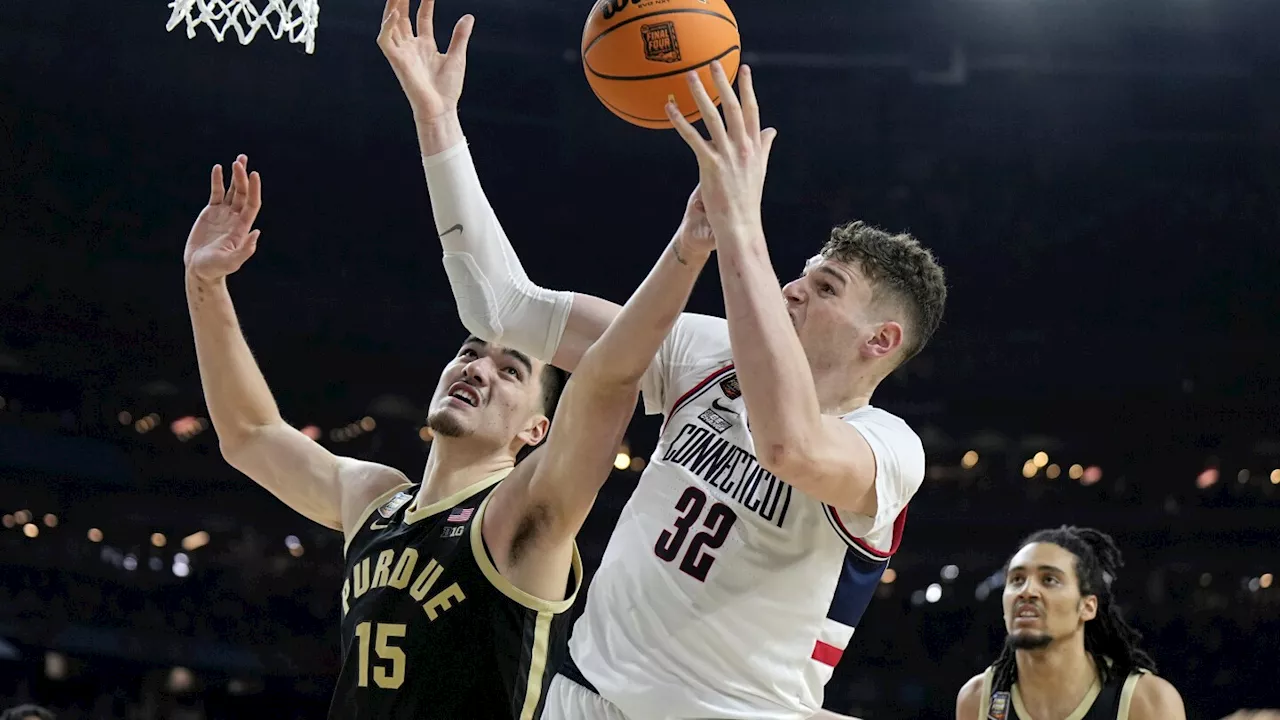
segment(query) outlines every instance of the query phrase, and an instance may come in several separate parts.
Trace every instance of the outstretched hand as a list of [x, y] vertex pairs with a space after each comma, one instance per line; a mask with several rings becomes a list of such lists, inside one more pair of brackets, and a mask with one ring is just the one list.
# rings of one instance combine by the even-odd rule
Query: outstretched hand
[[700, 186], [694, 189], [687, 203], [685, 214], [675, 236], [678, 256], [683, 262], [688, 259], [685, 254], [705, 257], [715, 250], [715, 236], [707, 217]]
[[674, 102], [666, 106], [669, 120], [697, 157], [700, 174], [700, 190], [709, 223], [720, 241], [736, 233], [755, 231], [761, 224], [761, 203], [769, 156], [777, 133], [773, 128], [761, 130], [760, 113], [748, 66], [743, 65], [739, 72], [740, 101], [719, 61], [711, 63], [711, 71], [724, 113], [723, 119], [695, 70], [687, 73], [688, 82], [711, 139], [705, 139], [683, 116]]
[[417, 15], [417, 35], [410, 20], [410, 0], [388, 0], [377, 42], [391, 65], [410, 103], [417, 121], [429, 121], [455, 111], [462, 91], [465, 72], [467, 47], [474, 23], [474, 17], [466, 14], [457, 22], [447, 51], [441, 54], [435, 40], [433, 19], [435, 0], [422, 0]]
[[214, 165], [210, 179], [210, 195], [208, 204], [201, 212], [191, 230], [184, 251], [183, 260], [188, 272], [203, 280], [217, 280], [237, 271], [255, 252], [260, 231], [251, 229], [261, 206], [261, 179], [259, 173], [247, 171], [247, 155], [238, 156], [232, 167], [232, 181], [229, 189], [225, 188], [222, 165]]

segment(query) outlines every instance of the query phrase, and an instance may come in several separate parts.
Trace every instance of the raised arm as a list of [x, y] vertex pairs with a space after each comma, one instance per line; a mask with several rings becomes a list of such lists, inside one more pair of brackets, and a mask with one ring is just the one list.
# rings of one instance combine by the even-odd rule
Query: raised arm
[[711, 68], [724, 112], [723, 121], [697, 75], [690, 72], [689, 81], [711, 138], [708, 142], [670, 105], [667, 115], [696, 154], [710, 222], [716, 236], [727, 320], [739, 381], [752, 422], [751, 433], [761, 465], [810, 496], [828, 505], [873, 517], [877, 516], [877, 456], [865, 435], [839, 418], [822, 414], [808, 361], [788, 313], [780, 284], [770, 262], [762, 226], [761, 203], [766, 167], [775, 134], [760, 130], [760, 116], [748, 66], [739, 70], [740, 101], [722, 67], [715, 61]]
[[684, 222], [645, 280], [595, 344], [586, 351], [564, 391], [541, 460], [527, 483], [502, 488], [487, 516], [483, 529], [498, 568], [513, 584], [538, 597], [558, 597], [565, 587], [561, 572], [571, 557], [573, 541], [610, 473], [622, 435], [634, 411], [641, 379], [685, 306], [692, 288], [714, 245], [697, 189], [689, 200]]
[[285, 422], [241, 332], [226, 280], [255, 252], [260, 231], [250, 229], [261, 206], [261, 181], [258, 173], [247, 174], [247, 158], [241, 155], [233, 165], [231, 190], [225, 190], [221, 165], [212, 169], [209, 205], [201, 212], [190, 233], [184, 253], [186, 295], [193, 328], [202, 385], [210, 415], [225, 460], [301, 514], [322, 525], [340, 530], [354, 522], [368, 501], [394, 485], [407, 482], [401, 474], [383, 466], [335, 456]]
[[466, 52], [475, 18], [465, 14], [455, 26], [447, 53], [438, 51], [433, 27], [434, 0], [423, 0], [417, 14], [417, 35], [410, 20], [410, 0], [388, 0], [378, 43], [397, 76], [413, 111], [435, 222], [443, 250], [443, 261], [463, 324], [471, 333], [486, 341], [508, 346], [571, 372], [619, 310], [619, 305], [593, 296], [545, 289], [534, 284], [525, 272], [481, 186], [457, 113], [465, 72]]

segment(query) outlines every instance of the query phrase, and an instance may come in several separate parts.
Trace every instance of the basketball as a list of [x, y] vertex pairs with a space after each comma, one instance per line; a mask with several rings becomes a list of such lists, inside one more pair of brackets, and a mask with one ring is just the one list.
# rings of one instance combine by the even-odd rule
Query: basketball
[[724, 0], [599, 0], [594, 6], [585, 25], [582, 43], [583, 66], [590, 86], [599, 100], [614, 114], [632, 124], [651, 129], [671, 129], [665, 109], [669, 96], [674, 96], [681, 113], [692, 123], [701, 117], [684, 75], [687, 71], [697, 69], [704, 85], [717, 106], [720, 100], [710, 72], [710, 63], [719, 59], [731, 80], [735, 79], [740, 60], [740, 37], [736, 20]]

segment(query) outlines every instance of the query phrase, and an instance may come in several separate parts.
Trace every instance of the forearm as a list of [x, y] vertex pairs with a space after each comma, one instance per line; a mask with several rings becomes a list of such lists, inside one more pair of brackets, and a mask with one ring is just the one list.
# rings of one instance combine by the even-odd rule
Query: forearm
[[676, 238], [669, 244], [649, 274], [616, 317], [579, 363], [576, 373], [598, 383], [637, 384], [684, 308], [695, 283], [710, 254], [690, 249]]
[[265, 379], [260, 371], [244, 338], [224, 279], [208, 282], [186, 274], [186, 294], [193, 328], [200, 375], [210, 417], [225, 451], [243, 443], [259, 428], [283, 421]]
[[480, 339], [517, 349], [546, 362], [556, 357], [573, 304], [572, 293], [545, 290], [530, 281], [485, 194], [456, 116], [418, 125], [424, 167], [435, 222], [443, 253], [443, 262], [463, 325]]
[[820, 410], [808, 361], [788, 313], [777, 276], [772, 268], [762, 230], [757, 229], [718, 239], [717, 244], [727, 320], [738, 378], [752, 423], [752, 433], [763, 459], [770, 454], [788, 448], [794, 439], [814, 436], [820, 422]]
[[421, 153], [425, 157], [435, 155], [455, 146], [464, 141], [464, 135], [458, 115], [455, 110], [439, 117], [430, 119], [420, 119], [415, 116], [415, 122]]

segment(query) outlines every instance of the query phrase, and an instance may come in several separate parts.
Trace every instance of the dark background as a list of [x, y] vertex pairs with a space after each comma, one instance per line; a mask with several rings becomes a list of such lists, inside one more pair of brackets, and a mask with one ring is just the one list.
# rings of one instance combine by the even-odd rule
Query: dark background
[[[993, 659], [1002, 636], [997, 597], [984, 585], [1027, 531], [1066, 522], [1115, 533], [1130, 561], [1117, 585], [1126, 610], [1195, 718], [1217, 718], [1240, 706], [1279, 705], [1274, 655], [1280, 636], [1277, 525], [1280, 495], [1280, 301], [1280, 4], [1263, 0], [978, 0], [816, 3], [752, 0], [734, 5], [767, 123], [780, 128], [764, 205], [771, 254], [783, 280], [798, 273], [833, 223], [855, 218], [916, 233], [946, 265], [952, 293], [943, 326], [927, 351], [882, 386], [875, 403], [906, 418], [923, 436], [931, 465], [893, 567], [828, 688], [827, 707], [873, 719], [950, 717], [956, 689]], [[208, 167], [245, 151], [265, 179], [260, 251], [230, 283], [246, 334], [289, 421], [318, 427], [333, 451], [381, 461], [418, 477], [427, 451], [417, 432], [439, 370], [464, 336], [442, 271], [409, 110], [375, 43], [381, 3], [323, 0], [315, 54], [262, 34], [250, 46], [163, 29], [170, 10], [160, 1], [7, 0], [0, 4], [0, 504], [0, 540], [0, 701], [36, 698], [77, 717], [322, 717], [336, 671], [341, 538], [299, 517], [220, 460], [212, 430], [180, 441], [170, 423], [205, 416], [182, 288], [182, 243], [207, 194]], [[624, 300], [664, 247], [696, 177], [694, 159], [674, 133], [635, 129], [612, 116], [591, 96], [576, 52], [589, 3], [563, 0], [440, 0], [440, 38], [463, 11], [478, 16], [461, 113], [485, 187], [534, 282]], [[592, 568], [637, 475], [628, 469], [613, 476], [580, 540]], [[708, 271], [689, 309], [720, 313], [718, 278]], [[657, 422], [638, 417], [628, 437], [631, 453], [651, 452]], [[172, 574], [181, 539], [203, 529], [211, 542], [187, 554], [187, 577]], [[1043, 450], [1062, 475], [1023, 477], [1023, 464]], [[1102, 471], [1088, 486], [1068, 477], [1073, 463]], [[335, 432], [369, 417], [373, 429], [342, 441]], [[23, 535], [24, 509], [40, 534]]]

